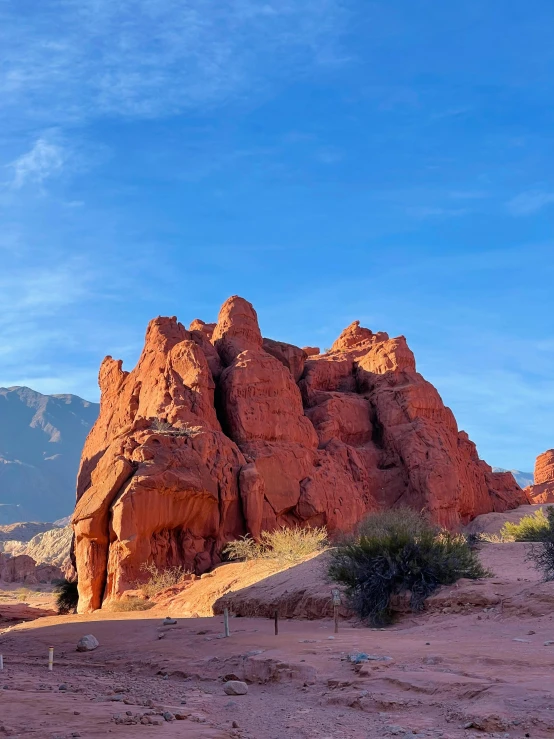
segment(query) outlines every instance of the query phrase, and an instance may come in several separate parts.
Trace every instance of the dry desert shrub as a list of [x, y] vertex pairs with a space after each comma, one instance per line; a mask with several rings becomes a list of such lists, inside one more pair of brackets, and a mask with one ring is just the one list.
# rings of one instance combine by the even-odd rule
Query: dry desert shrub
[[26, 602], [32, 594], [32, 592], [29, 588], [25, 587], [21, 587], [16, 590], [14, 594], [16, 598], [19, 602]]
[[324, 549], [327, 541], [327, 532], [325, 527], [315, 528], [302, 528], [298, 527], [281, 528], [272, 532], [266, 531], [262, 532], [259, 543], [249, 536], [242, 537], [238, 540], [229, 543], [225, 548], [223, 553], [231, 560], [277, 560], [283, 562], [298, 562]]
[[148, 579], [144, 582], [136, 583], [136, 588], [141, 590], [147, 598], [153, 598], [159, 593], [168, 588], [177, 585], [185, 575], [190, 574], [184, 567], [180, 566], [171, 567], [163, 569], [158, 567], [155, 563], [144, 563], [140, 569], [149, 575]]
[[122, 612], [145, 611], [153, 607], [155, 604], [149, 601], [145, 598], [135, 597], [132, 597], [118, 601], [113, 601], [109, 606], [108, 610], [115, 612]]
[[204, 431], [201, 426], [194, 426], [190, 424], [185, 424], [179, 427], [175, 427], [168, 422], [160, 419], [154, 419], [151, 426], [152, 430], [159, 434], [178, 437], [179, 436], [193, 438]]
[[504, 543], [511, 540], [505, 538], [500, 534], [493, 534], [484, 532], [479, 534], [480, 540], [484, 542], [497, 544]]
[[247, 535], [228, 543], [223, 550], [223, 554], [228, 559], [234, 561], [250, 561], [262, 558], [261, 545], [248, 535]]

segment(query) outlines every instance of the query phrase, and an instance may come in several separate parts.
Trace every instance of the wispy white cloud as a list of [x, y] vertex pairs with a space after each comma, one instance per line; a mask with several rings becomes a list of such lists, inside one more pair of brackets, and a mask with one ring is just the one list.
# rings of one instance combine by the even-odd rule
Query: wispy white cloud
[[531, 215], [541, 210], [545, 207], [554, 204], [554, 191], [533, 190], [524, 192], [518, 195], [509, 201], [507, 205], [509, 212], [515, 216], [524, 216]]
[[35, 142], [30, 150], [19, 157], [10, 165], [13, 170], [13, 184], [14, 188], [20, 188], [27, 184], [32, 183], [41, 185], [46, 180], [59, 174], [62, 170], [66, 159], [66, 155], [63, 147], [40, 136]]
[[188, 108], [222, 103], [248, 94], [253, 90], [314, 66], [341, 63], [337, 41], [343, 26], [345, 0], [223, 0], [117, 0], [55, 0], [34, 4], [33, 12], [21, 23], [21, 10], [16, 0], [9, 0], [0, 7], [0, 42], [6, 62], [0, 69], [1, 112], [25, 110], [33, 119], [63, 121], [95, 117], [99, 115], [149, 117], [172, 114]]
[[457, 217], [465, 215], [469, 212], [467, 208], [450, 208], [427, 206], [408, 207], [407, 211], [408, 215], [423, 219], [436, 217], [443, 218]]
[[448, 108], [444, 110], [436, 112], [431, 116], [431, 120], [439, 120], [449, 118], [459, 118], [467, 115], [472, 112], [472, 108], [469, 106], [458, 107]]
[[5, 269], [0, 279], [0, 353], [5, 358], [11, 356], [14, 361], [24, 361], [25, 357], [36, 355], [39, 348], [50, 343], [56, 331], [54, 318], [82, 299], [86, 294], [86, 272], [79, 262], [38, 269]]
[[0, 277], [0, 385], [26, 384], [43, 392], [59, 392], [65, 387], [75, 392], [84, 387], [88, 397], [95, 397], [95, 373], [72, 364], [68, 357], [79, 348], [77, 332], [73, 326], [75, 308], [89, 298], [94, 288], [94, 276], [83, 260], [72, 260], [46, 267], [36, 267], [22, 266], [5, 269]]

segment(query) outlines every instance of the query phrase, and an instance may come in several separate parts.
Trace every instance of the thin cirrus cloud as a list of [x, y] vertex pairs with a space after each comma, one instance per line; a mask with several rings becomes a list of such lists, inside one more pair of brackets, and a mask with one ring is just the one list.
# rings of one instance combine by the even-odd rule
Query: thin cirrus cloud
[[468, 209], [464, 208], [448, 208], [428, 206], [417, 206], [415, 207], [411, 207], [407, 209], [407, 214], [413, 217], [422, 219], [431, 218], [446, 218], [459, 217], [468, 214]]
[[192, 107], [206, 106], [242, 96], [273, 79], [319, 64], [340, 63], [339, 39], [345, 11], [341, 0], [191, 0], [187, 3], [177, 0], [53, 0], [36, 3], [28, 22], [22, 22], [20, 7], [16, 0], [8, 0], [0, 10], [0, 41], [6, 61], [0, 72], [1, 113], [24, 111], [35, 119], [54, 119], [58, 122], [95, 118], [101, 115], [132, 117], [156, 117]]
[[521, 193], [508, 202], [507, 206], [510, 213], [515, 216], [525, 216], [534, 214], [546, 207], [554, 204], [554, 191], [547, 191], [535, 190]]
[[36, 140], [31, 149], [16, 159], [11, 165], [13, 172], [13, 186], [18, 189], [28, 184], [36, 184], [41, 185], [48, 179], [61, 173], [66, 157], [64, 149], [59, 145], [41, 137]]
[[[54, 371], [50, 365], [60, 364], [60, 347], [67, 351], [71, 344], [73, 313], [75, 306], [90, 294], [94, 276], [81, 259], [33, 269], [24, 267], [10, 270], [0, 276], [0, 385], [13, 384], [23, 384], [21, 377], [32, 378], [42, 387], [54, 388], [53, 383], [43, 383], [43, 377], [48, 377]], [[59, 373], [64, 374], [75, 372], [75, 367], [68, 370], [61, 369]]]

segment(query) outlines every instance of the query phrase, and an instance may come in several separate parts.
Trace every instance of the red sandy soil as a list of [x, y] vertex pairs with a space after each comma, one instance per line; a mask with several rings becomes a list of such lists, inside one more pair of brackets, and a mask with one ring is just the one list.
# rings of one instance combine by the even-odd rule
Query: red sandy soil
[[31, 621], [41, 617], [55, 614], [53, 591], [53, 585], [40, 585], [33, 589], [25, 586], [20, 583], [0, 583], [0, 635], [5, 627], [24, 621]]
[[[231, 638], [224, 638], [222, 617], [181, 618], [191, 606], [175, 599], [170, 615], [177, 618], [177, 626], [162, 626], [168, 603], [146, 612], [124, 613], [97, 612], [87, 616], [46, 617], [0, 630], [0, 651], [4, 656], [5, 671], [0, 674], [0, 737], [106, 737], [185, 737], [189, 739], [362, 739], [421, 736], [430, 738], [487, 737], [548, 737], [554, 733], [554, 583], [540, 583], [537, 574], [525, 560], [525, 544], [488, 544], [481, 551], [482, 560], [496, 575], [479, 583], [462, 582], [435, 595], [423, 615], [406, 614], [389, 630], [373, 630], [344, 619], [336, 636], [331, 620], [281, 620], [278, 637], [269, 618], [231, 618]], [[267, 582], [247, 585], [257, 600], [262, 590], [278, 604], [295, 591], [326, 590], [328, 584], [310, 582], [309, 572], [316, 573], [318, 559], [271, 576], [280, 595], [272, 597]], [[222, 689], [226, 675], [248, 680], [249, 690], [246, 696], [228, 697]], [[159, 721], [164, 710], [185, 715], [184, 720], [162, 721], [160, 725], [116, 723], [150, 714]], [[98, 638], [101, 647], [87, 654], [74, 651], [79, 637], [90, 632]], [[345, 658], [356, 651], [392, 660], [369, 660], [356, 667]], [[218, 578], [229, 577], [221, 572], [194, 585], [216, 588]], [[48, 646], [55, 646], [55, 671], [47, 672]], [[302, 574], [300, 586], [294, 584], [295, 571]], [[253, 602], [237, 591], [243, 603]]]

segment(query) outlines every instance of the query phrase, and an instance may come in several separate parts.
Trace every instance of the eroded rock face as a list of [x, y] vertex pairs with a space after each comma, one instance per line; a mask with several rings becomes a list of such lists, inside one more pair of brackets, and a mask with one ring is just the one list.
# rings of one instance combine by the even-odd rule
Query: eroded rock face
[[537, 457], [535, 465], [534, 478], [534, 485], [526, 488], [532, 503], [554, 503], [554, 449], [550, 449]]
[[528, 501], [510, 474], [496, 474], [479, 458], [474, 444], [458, 429], [452, 412], [445, 407], [436, 389], [417, 373], [413, 355], [403, 337], [390, 339], [386, 333], [374, 333], [355, 322], [344, 331], [326, 355], [262, 337], [254, 308], [236, 295], [223, 305], [216, 325], [195, 319], [188, 330], [174, 318], [158, 318], [149, 323], [144, 349], [135, 369], [125, 373], [120, 363], [107, 356], [100, 369], [101, 413], [85, 444], [78, 481], [78, 499], [73, 519], [81, 611], [96, 609], [145, 580], [144, 563], [163, 568], [179, 565], [200, 574], [219, 561], [225, 543], [249, 532], [256, 539], [263, 530], [290, 525], [326, 525], [330, 531], [351, 529], [367, 512], [400, 503], [428, 510], [436, 522], [453, 528], [481, 513], [504, 510]]

